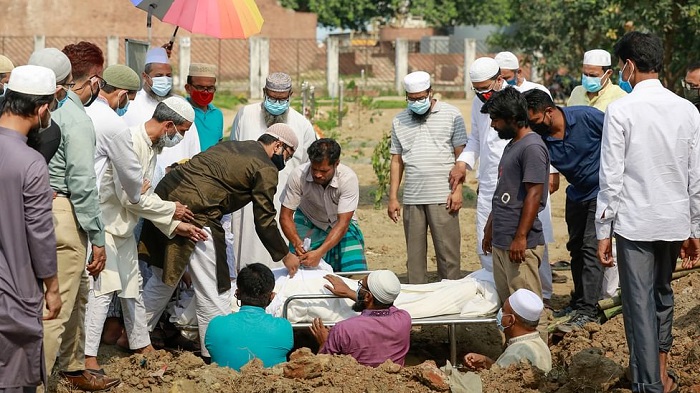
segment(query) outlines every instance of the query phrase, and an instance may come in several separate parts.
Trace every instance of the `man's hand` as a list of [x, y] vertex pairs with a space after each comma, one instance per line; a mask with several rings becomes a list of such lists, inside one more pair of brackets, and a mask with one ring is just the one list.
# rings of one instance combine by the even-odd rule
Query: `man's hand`
[[319, 350], [322, 348], [327, 340], [329, 333], [329, 329], [323, 325], [323, 321], [319, 318], [315, 318], [310, 326], [310, 330], [319, 345]]
[[305, 253], [299, 257], [300, 261], [300, 264], [306, 267], [317, 267], [319, 264], [323, 255], [317, 250], [312, 250]]
[[299, 268], [300, 264], [299, 258], [294, 254], [290, 253], [288, 253], [283, 259], [282, 261], [284, 265], [287, 269], [290, 277], [294, 277], [294, 276], [297, 272]]
[[192, 286], [192, 278], [190, 272], [186, 270], [183, 274], [181, 280], [186, 286], [187, 288], [191, 288]]
[[682, 269], [691, 269], [697, 264], [700, 259], [700, 239], [696, 238], [690, 238], [683, 242], [680, 252], [680, 256], [682, 260]]
[[45, 302], [45, 306], [48, 311], [48, 313], [41, 319], [46, 320], [51, 320], [56, 318], [60, 312], [62, 305], [62, 303], [58, 289], [58, 287], [56, 284], [56, 289], [47, 289], [44, 295]]
[[461, 185], [458, 185], [457, 189], [452, 192], [447, 198], [446, 207], [450, 214], [454, 214], [458, 213], [462, 206], [463, 202], [462, 189]]
[[492, 253], [492, 227], [488, 221], [487, 224], [484, 229], [484, 234], [482, 242], [482, 251], [483, 251], [485, 255]]
[[191, 222], [194, 218], [193, 213], [188, 209], [187, 205], [184, 205], [176, 201], [175, 203], [176, 207], [175, 211], [173, 215], [173, 219], [185, 222]]
[[549, 194], [553, 194], [554, 193], [559, 189], [560, 183], [560, 174], [558, 173], [550, 173], [549, 178]]
[[92, 245], [92, 260], [88, 264], [86, 268], [90, 276], [97, 277], [104, 268], [106, 261], [106, 254], [104, 246], [100, 247]]
[[524, 236], [520, 236], [516, 235], [512, 241], [509, 250], [509, 257], [511, 262], [516, 263], [521, 263], [525, 261], [525, 254], [527, 247], [527, 238]]
[[141, 195], [145, 194], [151, 187], [151, 183], [150, 180], [144, 178], [141, 190]]
[[339, 276], [329, 274], [324, 276], [325, 279], [329, 281], [330, 285], [326, 284], [324, 287], [337, 296], [350, 299], [352, 300], [356, 300], [356, 291], [352, 290]]
[[175, 228], [175, 234], [179, 236], [185, 237], [195, 242], [207, 240], [208, 237], [206, 232], [202, 229], [194, 225], [189, 223], [182, 222]]
[[299, 257], [300, 257], [307, 252], [304, 247], [302, 241], [300, 241], [296, 244], [294, 244], [295, 254]]
[[452, 192], [456, 191], [456, 187], [464, 182], [466, 178], [466, 174], [467, 166], [465, 162], [457, 161], [454, 165], [449, 174], [449, 184]]
[[484, 355], [475, 353], [468, 353], [464, 358], [464, 364], [469, 368], [475, 370], [480, 370], [485, 368], [489, 368], [493, 363], [493, 361]]
[[612, 243], [611, 238], [607, 238], [598, 241], [598, 249], [597, 254], [599, 260], [604, 267], [611, 267], [615, 266], [615, 261], [612, 255]]
[[400, 211], [401, 207], [399, 201], [396, 199], [390, 199], [389, 202], [388, 206], [387, 213], [390, 219], [395, 223], [397, 223], [399, 218], [400, 218]]

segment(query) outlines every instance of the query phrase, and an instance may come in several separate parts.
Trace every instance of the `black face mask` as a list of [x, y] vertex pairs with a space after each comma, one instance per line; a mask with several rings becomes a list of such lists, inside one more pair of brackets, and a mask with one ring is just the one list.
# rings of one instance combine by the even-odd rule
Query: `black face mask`
[[282, 171], [285, 167], [286, 163], [283, 154], [273, 154], [271, 158], [273, 164], [277, 167], [278, 171]]
[[490, 91], [486, 93], [476, 93], [476, 96], [483, 102], [481, 103], [486, 103], [493, 93], [493, 91]]
[[87, 103], [84, 104], [85, 107], [88, 107], [95, 101], [99, 94], [100, 90], [99, 86], [96, 91], [93, 91], [92, 84], [90, 84], [91, 96]]
[[532, 130], [538, 134], [543, 137], [549, 136], [551, 132], [550, 127], [543, 122], [541, 123], [535, 123], [529, 122], [529, 125]]

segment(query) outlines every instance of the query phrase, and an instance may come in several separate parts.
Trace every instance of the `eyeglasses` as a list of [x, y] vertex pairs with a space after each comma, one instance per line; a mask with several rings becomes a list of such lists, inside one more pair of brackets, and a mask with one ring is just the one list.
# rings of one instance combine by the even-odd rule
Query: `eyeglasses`
[[688, 89], [693, 90], [691, 89], [700, 90], [700, 86], [688, 82], [684, 79], [682, 79], [681, 82], [681, 84], [684, 89]]
[[69, 82], [71, 83], [65, 83], [57, 85], [60, 86], [64, 87], [64, 89], [68, 89], [69, 90], [74, 88], [76, 84], [73, 82]]
[[215, 86], [207, 86], [195, 85], [191, 85], [195, 90], [210, 93], [215, 93], [217, 89]]
[[287, 157], [285, 160], [285, 162], [290, 160], [293, 156], [295, 152], [291, 147], [285, 144], [283, 144], [283, 150], [286, 151], [288, 156]]
[[[106, 81], [97, 75], [92, 75], [88, 80], [84, 82], [82, 86], [76, 89], [74, 89], [75, 92], [79, 91], [83, 89], [87, 86], [92, 86], [92, 84], [97, 83], [97, 87], [102, 90], [106, 85]], [[73, 86], [75, 86], [75, 83], [72, 83]]]
[[496, 82], [499, 75], [497, 75], [493, 81], [487, 88], [482, 90], [478, 89], [473, 86], [472, 85], [472, 89], [475, 93], [480, 94], [485, 94], [493, 90], [493, 88]]
[[407, 102], [411, 103], [424, 100], [429, 98], [430, 97], [429, 93], [428, 95], [420, 97], [408, 97], [407, 95], [406, 100]]

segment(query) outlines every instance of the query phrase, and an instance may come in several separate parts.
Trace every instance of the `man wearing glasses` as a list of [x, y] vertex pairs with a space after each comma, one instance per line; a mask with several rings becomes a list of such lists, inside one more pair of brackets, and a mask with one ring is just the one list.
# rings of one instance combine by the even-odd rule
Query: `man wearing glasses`
[[684, 90], [684, 97], [693, 103], [700, 112], [700, 62], [696, 62], [691, 64], [687, 67], [687, 71], [685, 77], [681, 82], [682, 86]]
[[[280, 197], [290, 175], [298, 166], [309, 161], [306, 149], [318, 138], [311, 124], [305, 117], [289, 105], [293, 94], [291, 77], [287, 73], [276, 72], [268, 75], [263, 91], [264, 97], [263, 102], [246, 105], [238, 111], [234, 120], [231, 131], [230, 139], [239, 141], [256, 140], [265, 132], [267, 128], [275, 124], [285, 124], [293, 130], [299, 142], [299, 147], [284, 168], [280, 169], [277, 186], [277, 190], [274, 197], [274, 207], [277, 212], [281, 211]], [[256, 262], [262, 263], [273, 268], [274, 264], [255, 230], [253, 211], [252, 206], [247, 206], [231, 216], [232, 225], [224, 224], [233, 233], [228, 235], [232, 239], [233, 263], [238, 263], [238, 270], [245, 264]]]
[[219, 142], [223, 137], [223, 115], [221, 111], [211, 103], [213, 100], [216, 90], [216, 65], [200, 63], [192, 63], [189, 68], [189, 72], [185, 89], [189, 96], [188, 100], [195, 111], [195, 121], [194, 126], [197, 130], [201, 151], [204, 151]]

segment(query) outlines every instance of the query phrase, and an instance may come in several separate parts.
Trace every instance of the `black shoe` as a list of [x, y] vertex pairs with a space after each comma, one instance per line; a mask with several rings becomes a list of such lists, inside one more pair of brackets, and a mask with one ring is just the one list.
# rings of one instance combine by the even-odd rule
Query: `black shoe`
[[599, 318], [577, 313], [566, 322], [557, 326], [557, 330], [564, 333], [568, 333], [574, 330], [583, 328], [586, 324], [591, 323], [599, 323]]
[[568, 306], [563, 309], [556, 311], [553, 312], [553, 317], [555, 318], [559, 318], [567, 316], [571, 317], [573, 316], [575, 311], [571, 306]]

